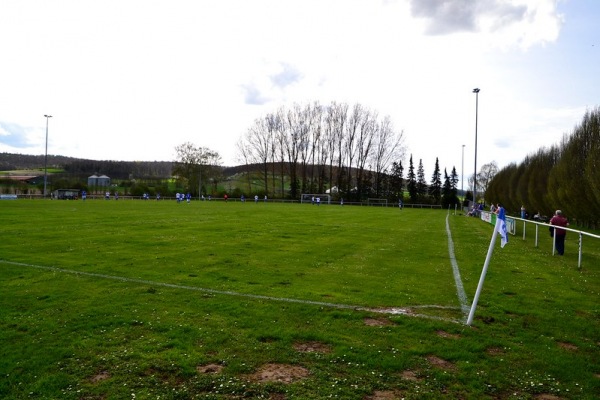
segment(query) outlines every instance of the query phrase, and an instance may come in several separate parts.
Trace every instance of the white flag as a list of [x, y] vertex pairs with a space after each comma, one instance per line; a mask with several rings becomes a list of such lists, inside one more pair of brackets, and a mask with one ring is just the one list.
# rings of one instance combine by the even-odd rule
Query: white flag
[[506, 224], [505, 211], [503, 207], [500, 207], [498, 211], [498, 216], [497, 214], [498, 222], [496, 225], [496, 231], [500, 234], [501, 238], [501, 247], [503, 248], [508, 242], [508, 235], [507, 228]]

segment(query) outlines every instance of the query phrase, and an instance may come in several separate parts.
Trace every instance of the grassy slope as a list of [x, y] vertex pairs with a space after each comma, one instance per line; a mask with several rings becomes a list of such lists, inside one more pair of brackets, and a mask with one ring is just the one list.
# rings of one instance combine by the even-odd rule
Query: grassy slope
[[[600, 327], [598, 301], [600, 287], [598, 243], [587, 243], [583, 271], [577, 271], [574, 239], [567, 242], [567, 256], [551, 257], [545, 237], [536, 250], [531, 239], [512, 238], [510, 245], [495, 252], [480, 302], [474, 329], [445, 320], [380, 315], [359, 311], [193, 291], [144, 283], [97, 278], [0, 263], [0, 338], [3, 344], [0, 356], [0, 396], [4, 398], [136, 398], [223, 398], [272, 396], [280, 392], [290, 398], [336, 397], [360, 399], [382, 389], [410, 398], [504, 398], [528, 398], [542, 392], [568, 398], [594, 398], [598, 393]], [[422, 313], [461, 319], [447, 251], [445, 212], [357, 207], [231, 203], [118, 202], [20, 201], [0, 203], [2, 260], [167, 283], [252, 294], [373, 307], [448, 306], [450, 310], [418, 309]], [[466, 294], [472, 300], [492, 228], [471, 218], [449, 217]], [[302, 364], [312, 375], [293, 385], [254, 383], [247, 377], [265, 363]], [[292, 344], [316, 340], [330, 346], [331, 353], [298, 353]], [[226, 366], [221, 375], [197, 374], [196, 366], [214, 362]], [[366, 326], [363, 320], [367, 316], [392, 321], [393, 325]], [[445, 369], [432, 366], [431, 356], [449, 361]], [[419, 381], [402, 379], [401, 373], [407, 370], [415, 372]], [[95, 383], [95, 375], [108, 377]]]

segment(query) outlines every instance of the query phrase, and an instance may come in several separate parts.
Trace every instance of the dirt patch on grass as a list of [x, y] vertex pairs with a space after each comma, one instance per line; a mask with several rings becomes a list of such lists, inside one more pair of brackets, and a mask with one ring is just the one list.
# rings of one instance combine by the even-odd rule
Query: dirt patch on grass
[[364, 324], [368, 326], [386, 326], [395, 325], [390, 320], [382, 318], [365, 318], [364, 320]]
[[253, 381], [262, 383], [277, 382], [289, 384], [307, 377], [310, 373], [306, 368], [299, 366], [284, 364], [266, 364], [259, 369], [256, 373], [250, 375], [250, 379]]
[[439, 336], [445, 338], [455, 339], [459, 339], [461, 336], [458, 334], [454, 334], [441, 330], [439, 330], [435, 333]]
[[110, 374], [106, 371], [102, 371], [97, 374], [93, 376], [88, 380], [93, 383], [97, 383], [106, 380], [110, 378]]
[[402, 394], [394, 391], [376, 391], [371, 395], [369, 395], [365, 397], [364, 396], [364, 400], [391, 400], [400, 399], [402, 398]]
[[428, 362], [433, 366], [439, 368], [449, 371], [452, 371], [456, 369], [455, 365], [449, 361], [445, 360], [433, 355], [431, 355], [427, 357]]
[[562, 398], [551, 394], [539, 394], [534, 396], [534, 399], [539, 400], [562, 400]]
[[578, 347], [577, 346], [570, 343], [564, 342], [558, 342], [558, 346], [566, 350], [571, 351], [577, 351], [578, 349]]
[[222, 365], [216, 364], [212, 363], [214, 364], [201, 365], [197, 366], [196, 369], [198, 373], [203, 374], [217, 374], [221, 372], [224, 367]]
[[269, 397], [269, 400], [286, 400], [287, 398], [284, 394], [280, 393], [271, 393]]
[[486, 349], [486, 353], [493, 356], [503, 355], [504, 354], [504, 350], [502, 348], [496, 347], [491, 347]]
[[331, 353], [331, 347], [324, 343], [316, 341], [311, 341], [309, 342], [299, 342], [294, 344], [293, 347], [296, 351], [304, 353]]
[[418, 376], [416, 372], [411, 370], [406, 370], [401, 373], [401, 378], [404, 380], [417, 382], [421, 380]]

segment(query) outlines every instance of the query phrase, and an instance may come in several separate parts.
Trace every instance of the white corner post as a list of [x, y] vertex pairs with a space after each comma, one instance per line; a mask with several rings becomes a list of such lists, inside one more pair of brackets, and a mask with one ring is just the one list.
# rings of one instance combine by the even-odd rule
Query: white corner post
[[478, 285], [470, 310], [467, 321], [467, 325], [471, 325], [473, 320], [478, 301], [480, 296], [487, 271], [493, 252], [496, 240], [497, 234], [497, 228], [500, 220], [501, 219], [497, 218], [490, 244], [484, 264]]

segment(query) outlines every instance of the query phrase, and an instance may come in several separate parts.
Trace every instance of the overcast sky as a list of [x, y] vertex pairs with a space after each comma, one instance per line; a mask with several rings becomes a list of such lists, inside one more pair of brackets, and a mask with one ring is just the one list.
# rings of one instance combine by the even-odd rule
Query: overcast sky
[[600, 106], [600, 0], [204, 0], [101, 0], [1, 0], [0, 5], [0, 152], [45, 154], [45, 114], [50, 114], [48, 153], [89, 159], [163, 161], [174, 160], [174, 147], [188, 141], [220, 152], [225, 165], [237, 164], [235, 144], [256, 119], [283, 106], [314, 101], [359, 103], [383, 115], [390, 115], [396, 129], [405, 133], [408, 154], [423, 162], [429, 180], [437, 156], [443, 169], [455, 166], [461, 175], [463, 143], [465, 180], [474, 170], [476, 87], [480, 88], [478, 114], [478, 167], [495, 160], [500, 167], [519, 161], [538, 148], [559, 142], [563, 134], [572, 132], [587, 110]]

